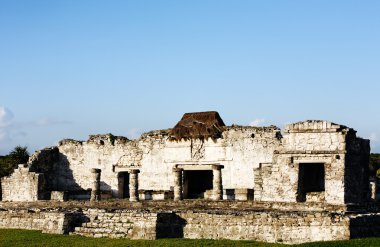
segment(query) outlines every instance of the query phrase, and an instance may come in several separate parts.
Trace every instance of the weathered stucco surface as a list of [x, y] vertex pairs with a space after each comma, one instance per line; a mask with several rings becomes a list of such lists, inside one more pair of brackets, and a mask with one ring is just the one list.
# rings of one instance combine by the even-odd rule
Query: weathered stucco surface
[[98, 168], [102, 170], [101, 179], [101, 191], [111, 191], [116, 198], [118, 194], [118, 170], [123, 169], [136, 168], [140, 169], [139, 180], [139, 190], [163, 190], [169, 191], [173, 189], [174, 176], [172, 170], [176, 164], [223, 164], [222, 175], [223, 189], [244, 188], [254, 188], [254, 182], [253, 169], [258, 167], [261, 162], [271, 162], [274, 150], [280, 145], [279, 129], [272, 127], [250, 127], [234, 126], [228, 128], [223, 134], [223, 138], [215, 140], [191, 140], [178, 142], [168, 140], [168, 131], [155, 131], [144, 134], [140, 139], [134, 140], [108, 135], [91, 136], [89, 140], [85, 142], [70, 140], [64, 140], [59, 143], [58, 150], [58, 158], [52, 165], [55, 175], [54, 184], [52, 190], [69, 190], [90, 189], [92, 185], [91, 168]]

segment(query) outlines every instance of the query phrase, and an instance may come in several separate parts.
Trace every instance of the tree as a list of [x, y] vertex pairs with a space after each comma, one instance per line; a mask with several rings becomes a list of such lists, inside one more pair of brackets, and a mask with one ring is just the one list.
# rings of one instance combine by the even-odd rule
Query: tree
[[371, 173], [377, 176], [378, 178], [380, 175], [380, 154], [378, 153], [371, 153], [370, 157], [369, 166]]
[[9, 176], [17, 166], [19, 164], [23, 164], [27, 162], [29, 158], [29, 154], [27, 150], [27, 147], [17, 146], [7, 155], [2, 157], [0, 157], [0, 177]]

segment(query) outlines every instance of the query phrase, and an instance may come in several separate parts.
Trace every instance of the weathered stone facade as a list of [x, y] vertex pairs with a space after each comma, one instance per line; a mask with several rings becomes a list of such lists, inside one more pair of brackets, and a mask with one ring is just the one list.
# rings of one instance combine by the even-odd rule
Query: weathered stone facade
[[150, 200], [163, 200], [180, 201], [188, 199], [202, 199], [224, 202], [253, 200], [253, 203], [269, 203], [266, 208], [250, 212], [236, 210], [235, 212], [218, 211], [204, 212], [182, 210], [170, 212], [158, 211], [143, 213], [128, 210], [108, 211], [93, 209], [83, 212], [88, 220], [76, 228], [75, 234], [98, 237], [102, 236], [153, 239], [160, 237], [172, 237], [166, 231], [178, 233], [171, 225], [165, 225], [166, 221], [177, 226], [185, 222], [176, 237], [205, 238], [253, 239], [272, 242], [281, 241], [292, 243], [321, 240], [346, 239], [355, 236], [352, 222], [372, 221], [374, 216], [350, 216], [345, 213], [326, 211], [311, 212], [306, 210], [288, 212], [282, 208], [275, 212], [271, 211], [274, 203], [291, 203], [295, 205], [314, 203], [333, 205], [359, 204], [372, 201], [368, 173], [369, 141], [356, 137], [356, 130], [326, 121], [305, 121], [287, 125], [283, 133], [276, 127], [226, 126], [216, 112], [185, 114], [182, 120], [172, 129], [153, 131], [144, 134], [135, 140], [110, 135], [92, 135], [87, 141], [63, 140], [58, 146], [36, 152], [30, 159], [27, 167], [20, 166], [10, 177], [2, 178], [3, 201], [32, 201], [46, 199], [61, 201], [68, 199], [86, 199], [94, 201], [112, 197], [121, 199], [125, 198], [132, 202]]
[[[370, 152], [369, 141], [357, 138], [354, 130], [344, 126], [331, 123], [324, 121], [306, 121], [288, 125], [285, 130], [285, 134], [283, 138], [281, 147], [275, 151], [272, 163], [264, 163], [254, 172], [257, 178], [255, 188], [255, 198], [259, 200], [269, 201], [300, 202], [310, 199], [333, 204], [339, 204], [368, 201], [369, 197], [368, 157]], [[313, 175], [320, 173], [319, 179], [323, 184], [319, 190], [317, 187], [316, 191], [304, 191], [302, 180], [314, 179]], [[313, 174], [302, 174], [302, 172], [308, 172]]]

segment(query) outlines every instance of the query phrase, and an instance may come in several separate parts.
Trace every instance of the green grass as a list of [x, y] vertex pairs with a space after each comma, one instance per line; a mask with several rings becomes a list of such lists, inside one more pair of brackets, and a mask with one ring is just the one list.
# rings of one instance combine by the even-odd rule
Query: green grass
[[[0, 246], [64, 246], [68, 247], [75, 246], [81, 247], [86, 246], [99, 246], [103, 247], [112, 246], [179, 246], [251, 246], [267, 247], [288, 246], [283, 244], [274, 244], [251, 241], [212, 240], [201, 240], [179, 239], [162, 239], [153, 241], [145, 240], [108, 239], [104, 238], [100, 239], [89, 238], [77, 236], [58, 235], [50, 234], [43, 234], [39, 231], [18, 230], [2, 229], [0, 231]], [[380, 238], [368, 238], [364, 239], [358, 239], [346, 241], [319, 242], [304, 244], [295, 246], [325, 247], [330, 246], [348, 247], [353, 246], [380, 246]]]

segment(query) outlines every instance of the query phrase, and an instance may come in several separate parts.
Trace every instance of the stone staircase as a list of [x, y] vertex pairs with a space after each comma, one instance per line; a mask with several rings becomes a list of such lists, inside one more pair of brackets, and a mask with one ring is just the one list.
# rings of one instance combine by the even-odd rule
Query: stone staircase
[[69, 234], [75, 235], [79, 235], [88, 237], [103, 238], [101, 237], [120, 238], [131, 238], [132, 233], [133, 229], [133, 223], [125, 221], [111, 222], [103, 222], [99, 220], [95, 220], [91, 222], [83, 223], [81, 227], [75, 227], [75, 231]]
[[69, 234], [74, 235], [79, 235], [89, 237], [100, 238], [104, 237], [113, 238], [146, 239], [156, 239], [156, 228], [157, 214], [137, 212], [131, 212], [120, 210], [113, 212], [109, 212], [102, 210], [90, 209], [89, 212], [84, 212], [88, 218], [88, 222], [82, 223], [81, 227], [75, 227], [74, 231]]

